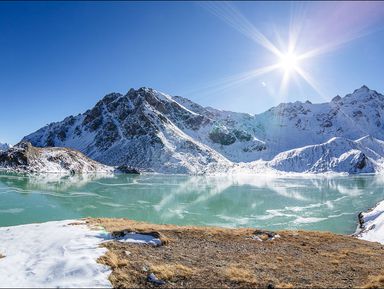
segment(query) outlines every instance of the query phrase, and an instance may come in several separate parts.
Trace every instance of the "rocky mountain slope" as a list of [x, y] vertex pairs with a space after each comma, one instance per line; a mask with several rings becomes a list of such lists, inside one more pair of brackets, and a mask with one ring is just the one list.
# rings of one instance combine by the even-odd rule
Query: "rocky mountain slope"
[[175, 101], [169, 96], [147, 88], [136, 90], [131, 89], [126, 95], [116, 94], [109, 94], [101, 100], [90, 110], [75, 117], [71, 116], [58, 123], [53, 123], [24, 138], [36, 146], [53, 146], [70, 147], [81, 151], [91, 158], [109, 165], [121, 165], [126, 164], [143, 169], [167, 173], [201, 173], [212, 168], [211, 170], [227, 167], [230, 163], [227, 159], [213, 149], [189, 136], [187, 131], [195, 131], [207, 125], [212, 121], [209, 117], [193, 112]]
[[90, 159], [79, 152], [72, 149], [51, 147], [45, 148], [39, 148], [33, 147], [29, 142], [22, 142], [5, 151], [0, 152], [0, 170], [16, 172], [56, 173], [67, 174], [103, 172], [104, 173], [113, 172], [114, 169], [105, 165], [100, 164], [95, 161]]
[[384, 149], [384, 143], [380, 140], [384, 139], [384, 96], [364, 86], [343, 97], [337, 96], [330, 102], [318, 104], [308, 102], [283, 103], [263, 113], [255, 115], [218, 110], [201, 106], [185, 98], [178, 96], [170, 96], [149, 88], [132, 89], [125, 95], [114, 93], [107, 95], [91, 109], [82, 114], [68, 117], [61, 122], [53, 123], [23, 138], [38, 147], [54, 146], [69, 147], [79, 150], [91, 158], [109, 165], [128, 165], [146, 170], [167, 173], [204, 173], [229, 171], [239, 167], [253, 172], [263, 166], [255, 165], [262, 163], [267, 167], [279, 170], [301, 172], [322, 172], [330, 170], [353, 173], [379, 171]]

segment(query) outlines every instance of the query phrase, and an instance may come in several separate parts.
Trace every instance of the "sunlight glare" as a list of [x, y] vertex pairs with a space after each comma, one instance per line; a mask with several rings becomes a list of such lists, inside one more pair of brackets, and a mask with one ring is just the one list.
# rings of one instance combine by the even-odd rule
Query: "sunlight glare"
[[284, 70], [286, 72], [291, 72], [297, 70], [298, 65], [298, 61], [299, 59], [294, 53], [290, 52], [286, 54], [283, 54], [280, 58], [280, 65]]

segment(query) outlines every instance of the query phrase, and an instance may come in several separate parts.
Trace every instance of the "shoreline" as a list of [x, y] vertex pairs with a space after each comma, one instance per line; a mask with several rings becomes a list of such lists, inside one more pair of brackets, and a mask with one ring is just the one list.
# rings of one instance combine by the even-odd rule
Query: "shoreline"
[[[316, 231], [293, 231], [286, 230], [274, 232], [252, 228], [234, 228], [164, 225], [152, 224], [125, 219], [99, 218], [89, 218], [78, 220], [67, 220], [0, 228], [4, 239], [0, 244], [0, 272], [5, 270], [10, 279], [2, 283], [0, 287], [24, 286], [29, 287], [49, 286], [80, 287], [156, 287], [161, 284], [161, 288], [226, 287], [270, 287], [281, 288], [304, 287], [337, 287], [341, 288], [383, 285], [384, 260], [382, 259], [384, 248], [382, 244], [362, 240], [352, 236]], [[50, 264], [43, 271], [40, 264]], [[9, 265], [10, 260], [19, 266]], [[90, 283], [85, 280], [98, 280]], [[27, 257], [25, 249], [30, 253]], [[75, 263], [72, 258], [78, 258]]]

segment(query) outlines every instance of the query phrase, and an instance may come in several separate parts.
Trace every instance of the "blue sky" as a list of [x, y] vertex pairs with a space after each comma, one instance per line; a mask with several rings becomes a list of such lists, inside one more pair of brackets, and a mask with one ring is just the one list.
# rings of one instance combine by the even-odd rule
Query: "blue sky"
[[[204, 105], [223, 109], [253, 113], [259, 113], [282, 101], [309, 100], [313, 102], [323, 102], [338, 94], [344, 95], [365, 84], [374, 89], [384, 93], [383, 69], [384, 65], [384, 3], [380, 2], [302, 2], [245, 2], [239, 3], [171, 2], [0, 2], [0, 142], [16, 143], [25, 135], [53, 121], [60, 121], [66, 116], [83, 112], [109, 92], [127, 92], [129, 88], [152, 87], [172, 95], [181, 95]], [[296, 55], [321, 47], [327, 48], [298, 63], [316, 83], [309, 83], [293, 70], [285, 88], [281, 90], [281, 82], [285, 71], [281, 67], [269, 73], [245, 78], [246, 73], [282, 61], [263, 45], [259, 35], [264, 36], [281, 51], [286, 51], [292, 30], [299, 31], [295, 51]]]

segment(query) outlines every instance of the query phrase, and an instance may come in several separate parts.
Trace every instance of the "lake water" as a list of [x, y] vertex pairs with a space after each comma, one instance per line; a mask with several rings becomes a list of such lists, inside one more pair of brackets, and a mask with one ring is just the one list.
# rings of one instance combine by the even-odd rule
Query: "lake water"
[[283, 178], [254, 176], [226, 177], [147, 175], [133, 176], [125, 175], [113, 176], [79, 176], [60, 178], [51, 175], [41, 176], [27, 176], [12, 174], [0, 174], [0, 226], [4, 226], [85, 217], [122, 217], [155, 223], [168, 223], [184, 225], [210, 225], [230, 227], [253, 227], [269, 229], [290, 229], [325, 230], [340, 233], [353, 233], [356, 228], [358, 213], [371, 207], [384, 198], [384, 177], [368, 175], [362, 176], [316, 177], [287, 177]]

